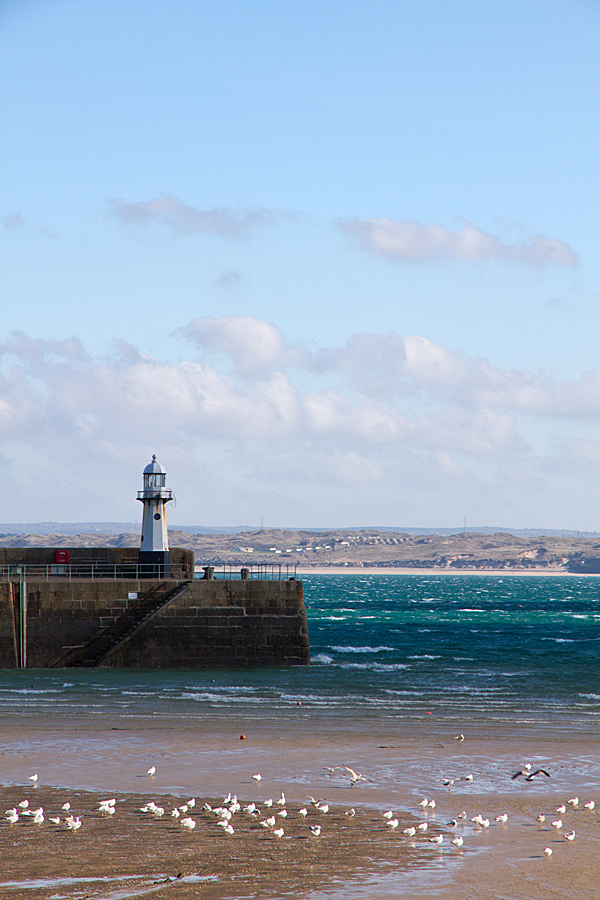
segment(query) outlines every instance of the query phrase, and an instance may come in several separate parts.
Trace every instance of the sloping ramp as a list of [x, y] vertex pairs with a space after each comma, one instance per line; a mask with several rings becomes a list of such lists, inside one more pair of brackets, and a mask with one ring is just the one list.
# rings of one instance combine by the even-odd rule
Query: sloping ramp
[[159, 613], [182, 596], [190, 588], [191, 580], [179, 583], [169, 590], [165, 590], [166, 581], [154, 587], [128, 609], [112, 624], [100, 630], [85, 644], [72, 648], [58, 660], [52, 664], [50, 668], [77, 667], [96, 667], [102, 664], [106, 658], [125, 644]]

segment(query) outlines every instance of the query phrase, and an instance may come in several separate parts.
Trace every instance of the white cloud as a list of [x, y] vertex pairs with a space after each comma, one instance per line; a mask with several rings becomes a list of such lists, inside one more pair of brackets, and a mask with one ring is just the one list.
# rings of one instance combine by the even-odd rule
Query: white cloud
[[373, 255], [402, 260], [419, 262], [450, 258], [464, 260], [485, 260], [492, 259], [519, 262], [534, 266], [553, 265], [575, 267], [578, 263], [576, 254], [565, 242], [542, 235], [534, 235], [517, 242], [507, 243], [499, 236], [485, 232], [469, 222], [465, 222], [462, 228], [454, 232], [437, 223], [427, 225], [413, 220], [395, 220], [384, 217], [374, 218], [351, 218], [338, 222], [341, 229], [358, 243], [361, 249]]
[[[179, 331], [199, 352], [177, 362], [151, 357], [122, 342], [107, 357], [91, 357], [78, 340], [40, 341], [18, 332], [0, 347], [0, 455], [23, 496], [42, 472], [48, 491], [77, 487], [78, 496], [88, 482], [110, 489], [112, 469], [140, 465], [140, 452], [164, 451], [189, 472], [199, 446], [210, 458], [219, 484], [242, 478], [245, 496], [258, 492], [269, 498], [276, 472], [294, 472], [299, 497], [304, 498], [303, 483], [332, 502], [343, 485], [374, 486], [385, 502], [386, 485], [403, 484], [403, 490], [454, 491], [480, 497], [486, 483], [500, 494], [507, 473], [517, 503], [519, 479], [533, 485], [554, 470], [562, 477], [577, 478], [577, 466], [590, 473], [597, 465], [597, 445], [585, 437], [569, 443], [571, 424], [561, 438], [561, 421], [574, 420], [583, 427], [600, 419], [600, 367], [575, 381], [561, 382], [523, 370], [505, 370], [418, 336], [360, 334], [351, 337], [342, 348], [310, 350], [287, 339], [274, 324], [249, 316], [196, 319]], [[547, 420], [558, 455], [531, 443], [531, 427], [522, 433], [522, 420]], [[345, 510], [350, 500], [340, 494], [338, 499]]]
[[173, 196], [163, 194], [148, 201], [127, 201], [120, 199], [109, 199], [108, 203], [112, 214], [125, 224], [145, 223], [157, 221], [180, 234], [201, 233], [230, 239], [243, 237], [256, 227], [266, 224], [271, 219], [273, 214], [264, 209], [234, 209], [226, 206], [209, 209], [202, 209], [188, 205]]

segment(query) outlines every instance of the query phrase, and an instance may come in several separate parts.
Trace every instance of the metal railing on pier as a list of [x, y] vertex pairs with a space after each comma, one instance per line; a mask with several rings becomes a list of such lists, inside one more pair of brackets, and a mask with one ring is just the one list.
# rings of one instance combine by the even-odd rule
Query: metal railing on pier
[[295, 580], [297, 576], [297, 566], [290, 564], [255, 564], [239, 568], [233, 565], [211, 566], [196, 565], [196, 579], [207, 580]]
[[159, 578], [180, 581], [193, 576], [188, 566], [184, 565], [146, 563], [146, 564], [122, 562], [117, 564], [97, 563], [81, 563], [35, 565], [22, 564], [16, 565], [0, 565], [0, 582], [14, 581], [19, 579], [32, 581], [79, 580], [103, 581], [108, 580], [155, 580]]

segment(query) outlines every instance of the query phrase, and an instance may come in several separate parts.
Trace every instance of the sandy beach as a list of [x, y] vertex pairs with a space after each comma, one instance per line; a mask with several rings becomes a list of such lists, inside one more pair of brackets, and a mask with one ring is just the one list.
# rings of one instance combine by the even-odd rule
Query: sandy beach
[[[573, 741], [482, 729], [459, 740], [426, 724], [409, 732], [396, 726], [371, 736], [365, 728], [312, 731], [310, 719], [258, 722], [242, 742], [236, 722], [214, 730], [169, 721], [125, 723], [117, 719], [106, 722], [3, 722], [1, 737], [4, 811], [27, 799], [50, 815], [64, 815], [59, 808], [68, 800], [84, 824], [76, 835], [47, 821], [36, 827], [26, 818], [11, 826], [2, 819], [3, 873], [0, 898], [86, 897], [90, 900], [118, 900], [152, 890], [154, 896], [227, 898], [297, 896], [382, 897], [401, 896], [455, 900], [489, 897], [517, 900], [590, 900], [598, 896], [600, 816], [582, 805], [596, 796], [599, 760], [593, 735]], [[213, 813], [201, 810], [202, 804], [219, 805], [227, 793], [236, 793], [242, 803], [256, 802], [264, 819], [272, 812], [260, 803], [285, 791], [288, 816], [279, 820], [286, 834], [280, 839], [244, 811], [233, 814], [234, 835], [225, 835]], [[168, 813], [191, 797], [196, 798], [194, 833], [188, 833]], [[530, 782], [510, 777], [526, 760], [551, 772]], [[352, 786], [344, 769], [331, 775], [325, 767], [349, 765], [374, 780]], [[108, 816], [98, 811], [99, 800], [116, 797], [116, 815]], [[162, 818], [138, 811], [151, 799], [166, 809]], [[426, 821], [428, 829], [411, 839], [402, 830]], [[56, 879], [120, 878], [113, 882], [60, 882]], [[390, 830], [381, 814], [391, 809], [399, 827]], [[318, 813], [309, 797], [329, 803], [328, 813]], [[309, 824], [321, 824], [319, 839], [310, 835]], [[32, 788], [27, 776], [39, 773], [39, 787]], [[425, 798], [436, 803], [424, 812], [418, 802]], [[469, 821], [480, 813], [489, 828]], [[438, 833], [444, 839], [439, 847], [429, 840]], [[144, 774], [151, 764], [157, 767], [154, 778]], [[581, 799], [576, 808], [566, 802], [575, 795]], [[494, 820], [501, 813], [509, 816], [505, 825]], [[297, 812], [305, 805], [309, 811], [305, 820]], [[543, 825], [535, 821], [540, 812], [547, 816]], [[450, 842], [462, 835], [462, 849]], [[562, 816], [555, 810], [564, 803], [568, 808]], [[573, 830], [576, 838], [569, 842], [564, 835]], [[550, 823], [561, 818], [564, 826], [556, 828]], [[262, 773], [260, 786], [250, 776]]]

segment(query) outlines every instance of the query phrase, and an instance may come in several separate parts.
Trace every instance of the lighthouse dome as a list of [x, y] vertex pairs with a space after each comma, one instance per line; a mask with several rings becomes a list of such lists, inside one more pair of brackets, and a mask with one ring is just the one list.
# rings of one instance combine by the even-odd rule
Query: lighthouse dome
[[155, 474], [166, 474], [166, 470], [158, 462], [155, 454], [154, 454], [151, 461], [145, 468], [143, 472], [144, 475]]

